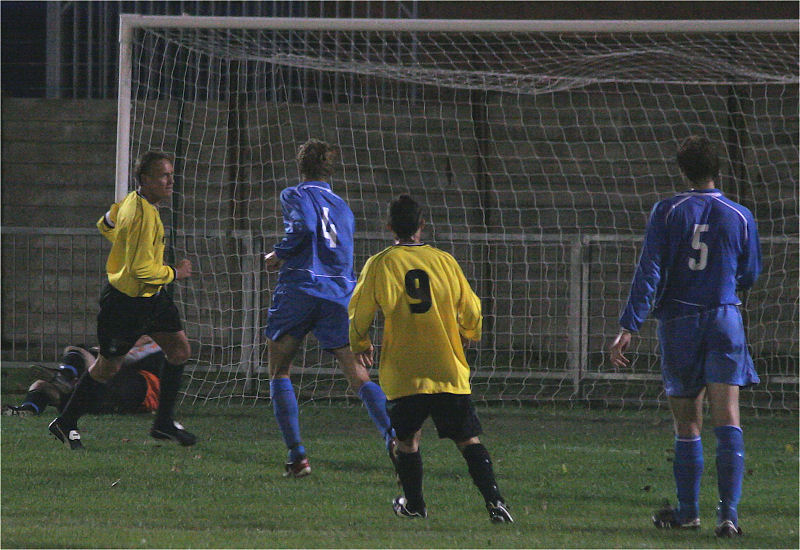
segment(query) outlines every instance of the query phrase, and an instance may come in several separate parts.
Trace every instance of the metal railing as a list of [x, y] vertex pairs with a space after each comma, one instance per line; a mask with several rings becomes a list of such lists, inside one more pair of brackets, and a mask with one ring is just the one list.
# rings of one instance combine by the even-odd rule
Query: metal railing
[[[652, 322], [643, 330], [636, 351], [639, 358], [636, 367], [626, 371], [610, 368], [601, 351], [616, 328], [616, 316], [627, 293], [627, 285], [634, 266], [618, 267], [620, 257], [633, 261], [640, 238], [629, 235], [472, 235], [439, 232], [432, 239], [453, 250], [484, 303], [485, 337], [472, 358], [479, 377], [509, 381], [557, 379], [578, 396], [598, 382], [653, 382], [659, 379], [655, 336]], [[95, 344], [97, 298], [104, 281], [108, 243], [93, 229], [2, 227], [2, 357], [4, 366], [57, 361], [65, 344]], [[196, 369], [233, 370], [244, 374], [248, 385], [262, 375], [264, 305], [271, 282], [261, 269], [260, 258], [266, 242], [273, 243], [278, 235], [252, 235], [246, 232], [221, 233], [217, 235], [177, 235], [174, 246], [200, 263], [219, 252], [239, 263], [237, 273], [225, 273], [229, 288], [222, 289], [198, 278], [175, 297], [185, 311], [188, 333], [196, 348]], [[796, 409], [798, 356], [797, 299], [789, 299], [777, 320], [751, 312], [751, 345], [766, 391], [786, 393]], [[772, 286], [795, 285], [789, 296], [796, 296], [798, 241], [797, 237], [766, 237], [762, 239], [765, 256], [783, 269], [784, 284], [775, 279]], [[361, 234], [357, 238], [356, 266], [386, 245], [385, 234]], [[506, 265], [536, 261], [531, 271], [520, 277], [486, 272], [502, 256]], [[202, 304], [212, 293], [224, 297], [216, 300], [235, 304], [220, 327], [210, 326], [208, 319], [220, 313], [213, 298]], [[605, 282], [601, 274], [610, 264], [618, 271]], [[537, 309], [541, 300], [550, 302], [548, 310]], [[203, 331], [222, 332], [207, 340]], [[309, 373], [322, 366], [309, 363]], [[767, 303], [769, 294], [757, 299]], [[485, 255], [489, 248], [496, 256]]]

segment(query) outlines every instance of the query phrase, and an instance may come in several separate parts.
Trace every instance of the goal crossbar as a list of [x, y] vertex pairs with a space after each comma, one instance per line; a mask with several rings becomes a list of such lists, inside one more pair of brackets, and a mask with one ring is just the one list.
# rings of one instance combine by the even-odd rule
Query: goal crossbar
[[121, 30], [127, 27], [144, 28], [221, 28], [283, 30], [431, 32], [541, 32], [605, 33], [620, 32], [643, 33], [663, 32], [702, 33], [731, 32], [789, 32], [797, 30], [798, 21], [779, 19], [747, 20], [722, 19], [718, 20], [668, 20], [662, 19], [642, 20], [507, 20], [421, 19], [348, 19], [326, 18], [265, 18], [200, 16], [196, 17], [170, 16], [151, 16], [127, 14], [121, 16]]

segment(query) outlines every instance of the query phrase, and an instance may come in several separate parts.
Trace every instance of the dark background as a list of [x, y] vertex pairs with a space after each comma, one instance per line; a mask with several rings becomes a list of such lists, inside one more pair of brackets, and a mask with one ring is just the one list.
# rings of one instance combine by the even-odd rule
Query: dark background
[[[525, 2], [458, 2], [454, 1], [436, 2], [330, 2], [309, 1], [279, 2], [233, 2], [177, 1], [155, 2], [104, 2], [112, 22], [121, 13], [266, 16], [289, 17], [394, 17], [414, 15], [422, 19], [734, 19], [797, 19], [800, 3], [795, 1], [703, 2], [554, 2], [547, 1]], [[46, 61], [47, 2], [2, 1], [2, 27], [2, 71], [0, 75], [3, 95], [14, 97], [45, 97]], [[63, 59], [68, 60], [74, 49], [86, 48], [87, 38], [78, 26], [78, 31], [64, 32], [62, 47]], [[72, 12], [78, 20], [90, 2], [56, 2], [63, 13]], [[115, 54], [117, 34], [111, 31], [106, 49]], [[93, 44], [92, 49], [99, 49], [99, 45]], [[71, 96], [68, 90], [62, 95]]]

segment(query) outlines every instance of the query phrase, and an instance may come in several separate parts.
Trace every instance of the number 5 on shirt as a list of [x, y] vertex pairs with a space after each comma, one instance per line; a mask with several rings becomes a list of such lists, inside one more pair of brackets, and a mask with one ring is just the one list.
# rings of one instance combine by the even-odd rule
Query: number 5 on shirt
[[709, 224], [695, 224], [694, 227], [692, 239], [692, 248], [699, 251], [699, 261], [692, 257], [688, 261], [688, 266], [691, 271], [700, 271], [706, 268], [708, 255], [708, 246], [700, 240], [703, 232], [707, 232], [709, 229]]

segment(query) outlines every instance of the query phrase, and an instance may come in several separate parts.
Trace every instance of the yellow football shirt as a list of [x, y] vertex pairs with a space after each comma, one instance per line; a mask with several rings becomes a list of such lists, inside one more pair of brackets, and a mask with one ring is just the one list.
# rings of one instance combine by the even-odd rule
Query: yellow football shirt
[[349, 303], [350, 333], [350, 348], [356, 353], [366, 350], [371, 344], [369, 330], [379, 307], [385, 318], [378, 379], [388, 399], [395, 399], [409, 395], [440, 393], [471, 394], [468, 365], [464, 353], [461, 337], [471, 340], [480, 340], [482, 321], [480, 301], [471, 288], [456, 260], [448, 253], [426, 244], [393, 245], [367, 260]]
[[97, 227], [104, 236], [112, 242], [112, 248], [107, 261], [106, 267], [109, 283], [120, 291], [131, 297], [148, 297], [157, 293], [163, 286], [174, 280], [175, 274], [174, 269], [164, 264], [164, 228], [157, 208], [134, 190], [120, 202], [113, 205], [107, 214], [97, 222]]

